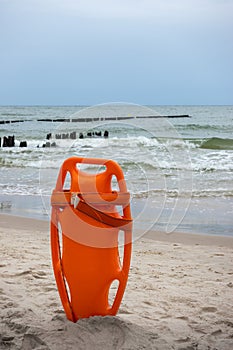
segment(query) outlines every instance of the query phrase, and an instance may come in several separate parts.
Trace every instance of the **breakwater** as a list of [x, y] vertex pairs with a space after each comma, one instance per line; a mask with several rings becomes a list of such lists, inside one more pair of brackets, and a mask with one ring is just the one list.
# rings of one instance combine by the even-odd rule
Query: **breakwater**
[[[42, 118], [36, 119], [36, 121], [41, 122], [52, 122], [61, 123], [65, 122], [68, 123], [85, 122], [106, 121], [119, 121], [124, 120], [141, 119], [145, 119], [166, 118], [191, 118], [191, 116], [187, 115], [168, 115], [164, 116], [160, 115], [153, 115], [149, 116], [128, 116], [98, 117], [88, 117], [82, 118], [84, 117], [76, 118]], [[26, 122], [33, 121], [35, 120], [28, 119], [22, 120], [18, 119], [15, 119], [11, 120], [0, 120], [0, 124], [1, 124], [21, 123]]]
[[[53, 139], [60, 140], [69, 139], [71, 140], [89, 138], [108, 138], [109, 136], [109, 131], [107, 130], [102, 131], [89, 131], [85, 133], [83, 132], [78, 133], [75, 131], [68, 133], [55, 133], [57, 134], [48, 133], [46, 136], [46, 141], [40, 146], [38, 143], [37, 147], [56, 147], [56, 143], [55, 141], [51, 142], [49, 141]], [[15, 147], [15, 135], [9, 136], [3, 136], [3, 140], [0, 136], [0, 147]], [[27, 147], [27, 140], [23, 140], [25, 141], [20, 141], [18, 145], [20, 147]]]

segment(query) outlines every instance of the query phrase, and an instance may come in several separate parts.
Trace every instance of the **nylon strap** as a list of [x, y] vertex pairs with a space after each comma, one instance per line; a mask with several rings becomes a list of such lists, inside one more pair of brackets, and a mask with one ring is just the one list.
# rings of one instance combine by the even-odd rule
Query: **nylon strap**
[[111, 215], [105, 213], [97, 209], [92, 207], [82, 200], [80, 200], [77, 207], [77, 210], [87, 215], [104, 224], [108, 225], [112, 227], [118, 227], [126, 225], [132, 222], [133, 221], [128, 219], [122, 218], [118, 218]]

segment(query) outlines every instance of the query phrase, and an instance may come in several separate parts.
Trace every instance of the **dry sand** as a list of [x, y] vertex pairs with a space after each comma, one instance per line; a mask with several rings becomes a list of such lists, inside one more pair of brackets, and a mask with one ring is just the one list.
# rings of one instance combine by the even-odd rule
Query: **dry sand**
[[88, 349], [184, 349], [188, 350], [195, 349], [201, 350], [208, 349], [229, 350], [233, 348], [233, 238], [209, 237], [182, 234], [166, 235], [151, 232], [134, 243], [130, 274], [126, 292], [117, 317], [95, 317], [80, 320], [75, 324], [67, 320], [62, 309], [55, 283], [51, 265], [48, 223], [44, 222], [1, 215], [0, 220], [1, 255], [0, 268], [1, 280], [0, 297], [0, 349], [44, 350]]

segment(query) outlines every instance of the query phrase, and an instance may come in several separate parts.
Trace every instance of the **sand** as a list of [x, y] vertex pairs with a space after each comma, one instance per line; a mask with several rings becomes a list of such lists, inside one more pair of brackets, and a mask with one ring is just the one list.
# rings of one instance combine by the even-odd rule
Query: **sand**
[[94, 317], [80, 320], [75, 324], [66, 319], [60, 301], [53, 275], [51, 261], [48, 223], [4, 215], [0, 215], [0, 229], [1, 249], [0, 272], [1, 277], [0, 294], [0, 349], [44, 350], [86, 349], [187, 349], [211, 349], [228, 350], [233, 348], [233, 238], [178, 234], [168, 235], [152, 232], [134, 242], [132, 260], [128, 284], [118, 315], [114, 317]]

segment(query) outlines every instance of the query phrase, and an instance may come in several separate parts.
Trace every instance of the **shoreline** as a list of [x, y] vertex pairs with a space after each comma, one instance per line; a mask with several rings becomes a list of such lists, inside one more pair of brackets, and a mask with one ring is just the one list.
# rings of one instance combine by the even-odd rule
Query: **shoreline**
[[[233, 248], [233, 237], [229, 236], [217, 235], [212, 235], [191, 233], [177, 232], [167, 233], [160, 231], [156, 231], [152, 229], [145, 233], [140, 230], [135, 229], [135, 235], [133, 239], [133, 243], [141, 239], [149, 239], [155, 241], [171, 243], [175, 243], [189, 245], [198, 245], [221, 246], [226, 247]], [[26, 217], [0, 213], [0, 222], [1, 220], [0, 228], [10, 228], [18, 230], [27, 230], [31, 231], [35, 230], [46, 231], [49, 233], [50, 228], [50, 224], [48, 220], [41, 220], [33, 218]]]
[[[190, 203], [188, 209], [184, 214], [185, 203], [181, 202], [173, 212], [174, 203], [168, 203], [168, 207], [161, 211], [159, 196], [155, 201], [148, 206], [143, 198], [134, 198], [131, 204], [131, 210], [137, 230], [149, 230], [162, 232], [166, 232], [167, 225], [172, 228], [176, 227], [175, 232], [182, 232], [196, 235], [198, 234], [210, 236], [218, 236], [233, 237], [233, 223], [230, 215], [230, 211], [233, 206], [233, 196], [231, 199], [217, 198], [209, 199], [211, 198], [193, 199]], [[0, 215], [5, 214], [9, 215], [35, 219], [49, 222], [51, 210], [50, 201], [50, 195], [24, 195], [20, 194], [16, 195], [4, 194], [0, 196]], [[4, 202], [6, 206], [4, 209]]]

